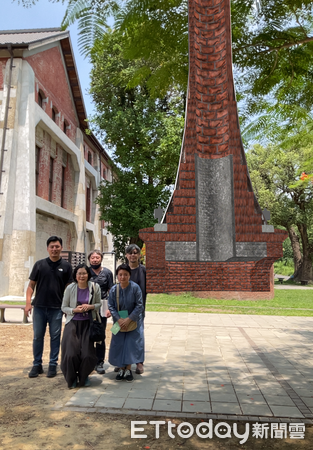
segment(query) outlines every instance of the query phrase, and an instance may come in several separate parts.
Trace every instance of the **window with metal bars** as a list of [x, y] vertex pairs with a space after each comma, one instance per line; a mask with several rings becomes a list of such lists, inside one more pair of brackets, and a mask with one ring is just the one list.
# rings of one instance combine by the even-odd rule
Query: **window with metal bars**
[[52, 202], [52, 198], [53, 182], [53, 170], [54, 160], [51, 156], [50, 158], [50, 162], [49, 179], [49, 201]]
[[36, 195], [38, 195], [39, 183], [39, 173], [40, 155], [40, 147], [36, 146], [36, 151], [35, 155], [36, 161], [35, 160], [36, 172]]

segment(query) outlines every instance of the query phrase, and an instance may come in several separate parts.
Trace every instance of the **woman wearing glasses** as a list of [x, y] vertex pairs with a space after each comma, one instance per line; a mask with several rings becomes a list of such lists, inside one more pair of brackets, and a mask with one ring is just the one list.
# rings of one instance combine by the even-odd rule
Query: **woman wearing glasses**
[[[143, 311], [142, 318], [143, 316], [142, 324], [143, 329], [144, 327], [144, 323], [146, 300], [147, 295], [146, 290], [146, 269], [144, 265], [140, 264], [140, 260], [141, 256], [140, 254], [141, 250], [136, 244], [130, 244], [126, 249], [126, 258], [128, 262], [131, 272], [130, 280], [138, 284], [142, 292], [143, 300]], [[141, 374], [144, 372], [144, 368], [143, 364], [144, 360], [138, 362], [136, 369], [136, 374]], [[144, 333], [144, 328], [141, 332]]]
[[91, 311], [93, 320], [100, 320], [98, 311], [101, 303], [101, 291], [99, 285], [90, 281], [91, 275], [89, 267], [85, 264], [80, 264], [74, 269], [73, 276], [74, 282], [67, 287], [64, 293], [63, 301], [61, 309], [67, 316], [61, 346], [62, 353], [61, 360], [61, 368], [69, 388], [75, 388], [77, 385], [86, 387], [90, 386], [89, 374], [93, 371], [97, 361], [96, 352], [94, 347], [94, 343], [89, 340], [89, 328], [90, 324], [89, 311]]

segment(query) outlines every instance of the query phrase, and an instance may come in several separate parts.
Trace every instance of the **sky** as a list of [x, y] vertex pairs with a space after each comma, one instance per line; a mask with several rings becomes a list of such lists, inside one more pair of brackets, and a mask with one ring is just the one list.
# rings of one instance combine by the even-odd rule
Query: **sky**
[[[49, 2], [48, 0], [39, 0], [36, 4], [29, 8], [22, 7], [22, 4], [18, 4], [18, 0], [1, 0], [0, 30], [30, 29], [39, 28], [55, 28], [60, 27], [66, 8], [66, 4]], [[88, 117], [92, 114], [93, 108], [91, 98], [88, 91], [90, 80], [89, 74], [91, 69], [89, 62], [80, 55], [77, 45], [77, 29], [76, 24], [69, 27], [70, 35], [81, 86], [84, 98], [85, 105]]]

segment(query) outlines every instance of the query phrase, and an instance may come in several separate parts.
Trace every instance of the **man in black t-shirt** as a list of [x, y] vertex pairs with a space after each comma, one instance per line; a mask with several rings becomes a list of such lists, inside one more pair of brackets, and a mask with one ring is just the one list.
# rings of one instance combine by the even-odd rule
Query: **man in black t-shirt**
[[[42, 362], [42, 358], [46, 328], [48, 322], [50, 337], [50, 359], [47, 377], [51, 378], [57, 375], [56, 371], [59, 352], [62, 321], [62, 313], [61, 308], [64, 291], [66, 286], [73, 281], [72, 276], [72, 269], [71, 265], [60, 257], [62, 249], [62, 239], [56, 236], [51, 236], [47, 241], [47, 249], [49, 257], [36, 262], [29, 277], [30, 281], [26, 293], [26, 307], [25, 311], [27, 315], [31, 313], [33, 305], [33, 353], [34, 357], [33, 366], [29, 374], [29, 378], [34, 378], [43, 373]], [[30, 301], [36, 286], [36, 293], [33, 302]]]
[[[131, 269], [131, 273], [130, 280], [138, 284], [141, 289], [143, 298], [143, 304], [144, 308], [143, 313], [143, 320], [145, 316], [146, 296], [147, 296], [146, 289], [146, 269], [144, 265], [140, 264], [140, 248], [135, 244], [130, 244], [126, 249], [126, 256], [128, 264]], [[143, 362], [137, 363], [136, 373], [141, 375], [144, 371]]]

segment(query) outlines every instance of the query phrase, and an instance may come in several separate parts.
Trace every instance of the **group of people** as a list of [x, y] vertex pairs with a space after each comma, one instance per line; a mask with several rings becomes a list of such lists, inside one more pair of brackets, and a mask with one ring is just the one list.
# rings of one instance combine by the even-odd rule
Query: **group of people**
[[[33, 365], [28, 377], [34, 378], [43, 373], [42, 360], [45, 333], [48, 324], [50, 335], [50, 358], [47, 377], [56, 377], [60, 343], [61, 345], [61, 368], [69, 388], [90, 386], [89, 376], [94, 369], [100, 374], [105, 374], [104, 364], [106, 348], [105, 343], [105, 331], [108, 318], [112, 316], [116, 331], [112, 335], [108, 361], [115, 367], [116, 381], [134, 381], [131, 365], [136, 363], [136, 373], [140, 374], [144, 373], [144, 316], [146, 300], [146, 268], [140, 264], [140, 248], [133, 243], [126, 248], [127, 264], [121, 264], [116, 270], [118, 282], [115, 286], [112, 272], [101, 265], [103, 256], [100, 250], [92, 250], [88, 256], [89, 266], [80, 263], [73, 271], [71, 265], [61, 258], [62, 238], [52, 235], [47, 241], [48, 257], [36, 262], [29, 277], [29, 283], [26, 294], [26, 314], [33, 312]], [[95, 344], [90, 338], [90, 328], [94, 320], [102, 324], [104, 331], [104, 339]], [[67, 316], [61, 344], [61, 333], [63, 313]], [[108, 308], [100, 307], [107, 300]], [[35, 298], [31, 298], [35, 290]]]

